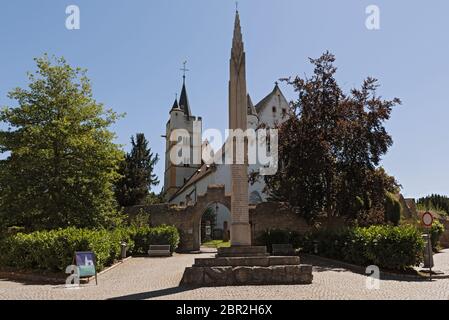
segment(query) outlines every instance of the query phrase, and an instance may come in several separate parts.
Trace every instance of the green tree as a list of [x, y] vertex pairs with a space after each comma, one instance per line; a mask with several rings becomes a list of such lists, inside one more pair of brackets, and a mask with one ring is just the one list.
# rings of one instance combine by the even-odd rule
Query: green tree
[[401, 217], [401, 213], [402, 209], [401, 204], [394, 194], [390, 193], [387, 192], [386, 194], [384, 206], [385, 206], [385, 220], [397, 226], [399, 224]]
[[125, 160], [121, 163], [119, 172], [123, 177], [116, 183], [116, 196], [120, 205], [124, 207], [143, 204], [150, 194], [151, 187], [159, 184], [159, 181], [157, 177], [153, 172], [155, 166], [159, 160], [159, 156], [152, 153], [148, 142], [143, 133], [138, 133], [135, 138], [131, 136], [132, 151], [126, 155]]
[[86, 76], [86, 70], [71, 67], [63, 58], [50, 58], [46, 55], [36, 59], [37, 71], [29, 74], [28, 89], [16, 88], [7, 95], [19, 104], [15, 107], [4, 107], [0, 112], [0, 120], [6, 129], [0, 131], [0, 152], [7, 158], [0, 161], [0, 223], [4, 226], [24, 226], [27, 230], [46, 229], [71, 226], [92, 228], [112, 226], [120, 222], [120, 216], [117, 212], [113, 191], [113, 183], [119, 177], [116, 171], [123, 154], [117, 145], [112, 142], [115, 136], [109, 129], [119, 116], [111, 110], [107, 110], [93, 99], [90, 81]]
[[382, 205], [386, 191], [394, 192], [398, 186], [393, 178], [388, 176], [379, 165], [381, 158], [392, 144], [392, 138], [386, 131], [383, 124], [390, 116], [393, 106], [400, 104], [399, 98], [389, 101], [383, 100], [376, 95], [377, 83], [375, 79], [367, 78], [360, 89], [354, 89], [348, 94], [343, 93], [335, 78], [334, 56], [327, 52], [317, 59], [311, 59], [311, 63], [315, 66], [314, 75], [308, 79], [297, 77], [293, 80], [288, 80], [300, 97], [292, 105], [291, 117], [279, 127], [279, 169], [276, 175], [265, 177], [267, 188], [273, 199], [287, 201], [307, 218], [312, 219], [322, 213], [328, 217], [339, 215], [346, 215], [356, 219], [358, 213], [368, 210], [378, 204]]
[[434, 210], [445, 213], [446, 215], [449, 214], [449, 197], [443, 195], [433, 194], [432, 195], [418, 199], [417, 203], [419, 208], [425, 210]]

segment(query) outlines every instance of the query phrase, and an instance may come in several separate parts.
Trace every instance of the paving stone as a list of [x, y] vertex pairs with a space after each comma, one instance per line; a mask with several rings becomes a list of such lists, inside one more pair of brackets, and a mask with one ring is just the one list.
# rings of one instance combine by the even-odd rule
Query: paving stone
[[[339, 266], [326, 265], [319, 261], [312, 258], [302, 259], [302, 263], [313, 264], [313, 283], [309, 285], [279, 285], [257, 286], [223, 287], [207, 287], [184, 290], [177, 288], [186, 267], [192, 265], [195, 258], [203, 258], [214, 257], [210, 254], [186, 255], [175, 254], [173, 258], [152, 259], [148, 258], [134, 258], [112, 270], [99, 276], [99, 285], [89, 284], [78, 290], [65, 289], [61, 286], [47, 285], [37, 285], [5, 280], [0, 280], [0, 300], [11, 299], [90, 300], [116, 298], [177, 300], [250, 300], [254, 299], [267, 300], [331, 299], [357, 299], [380, 300], [403, 299], [430, 300], [449, 300], [449, 278], [445, 277], [431, 281], [414, 281], [399, 279], [380, 280], [380, 290], [371, 290], [366, 287], [367, 276], [355, 273]], [[449, 277], [449, 250], [445, 250], [435, 256], [435, 269], [443, 271]]]

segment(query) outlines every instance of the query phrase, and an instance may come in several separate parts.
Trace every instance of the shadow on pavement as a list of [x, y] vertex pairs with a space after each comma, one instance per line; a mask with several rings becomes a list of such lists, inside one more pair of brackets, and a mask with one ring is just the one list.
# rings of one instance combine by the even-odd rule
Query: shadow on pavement
[[[359, 274], [364, 276], [368, 275], [364, 272], [367, 270], [363, 267], [352, 265], [342, 262], [334, 261], [330, 259], [320, 257], [316, 256], [306, 255], [300, 259], [302, 263], [311, 264], [313, 267], [313, 272], [316, 273], [332, 271], [333, 272], [347, 272]], [[445, 274], [441, 275], [434, 275], [431, 280], [425, 276], [411, 275], [404, 274], [404, 275], [381, 271], [381, 280], [388, 281], [415, 282], [426, 282], [435, 281], [443, 279], [449, 279], [449, 275]]]
[[169, 288], [152, 291], [122, 296], [111, 298], [107, 300], [143, 300], [167, 296], [192, 290], [195, 288], [183, 287], [172, 287], [174, 288]]

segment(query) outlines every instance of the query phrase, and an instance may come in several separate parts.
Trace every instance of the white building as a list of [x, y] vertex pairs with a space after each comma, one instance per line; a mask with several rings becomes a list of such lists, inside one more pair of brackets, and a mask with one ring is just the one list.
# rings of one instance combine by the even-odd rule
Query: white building
[[[183, 206], [195, 204], [197, 197], [207, 192], [208, 185], [225, 185], [226, 194], [231, 192], [231, 181], [230, 166], [225, 164], [201, 165], [194, 165], [187, 163], [177, 166], [172, 164], [169, 156], [171, 148], [177, 143], [169, 142], [171, 131], [175, 129], [185, 129], [191, 134], [193, 130], [193, 120], [201, 121], [201, 117], [192, 117], [184, 80], [179, 105], [176, 100], [170, 112], [170, 118], [167, 124], [166, 138], [167, 136], [165, 167], [164, 192], [167, 201], [172, 204]], [[264, 98], [254, 106], [249, 95], [247, 101], [248, 109], [248, 128], [257, 129], [261, 124], [265, 124], [268, 128], [272, 128], [286, 120], [289, 109], [289, 104], [276, 82], [274, 89]], [[267, 200], [267, 195], [264, 191], [265, 183], [260, 178], [255, 184], [249, 183], [249, 189], [248, 196], [250, 204], [256, 204]], [[211, 204], [211, 208], [217, 211], [217, 228], [222, 228], [224, 221], [230, 222], [230, 211], [221, 204]], [[201, 154], [201, 148], [195, 147], [191, 138], [182, 142], [189, 145], [191, 155], [197, 153]], [[259, 171], [258, 165], [249, 165], [248, 174]], [[222, 153], [223, 148], [217, 152]]]

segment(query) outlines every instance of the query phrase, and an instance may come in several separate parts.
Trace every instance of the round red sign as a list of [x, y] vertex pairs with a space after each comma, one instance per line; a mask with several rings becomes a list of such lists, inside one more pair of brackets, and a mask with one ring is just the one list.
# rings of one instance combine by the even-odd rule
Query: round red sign
[[425, 212], [422, 217], [422, 221], [423, 225], [427, 227], [431, 227], [433, 223], [434, 217], [433, 219], [433, 215], [429, 212]]

